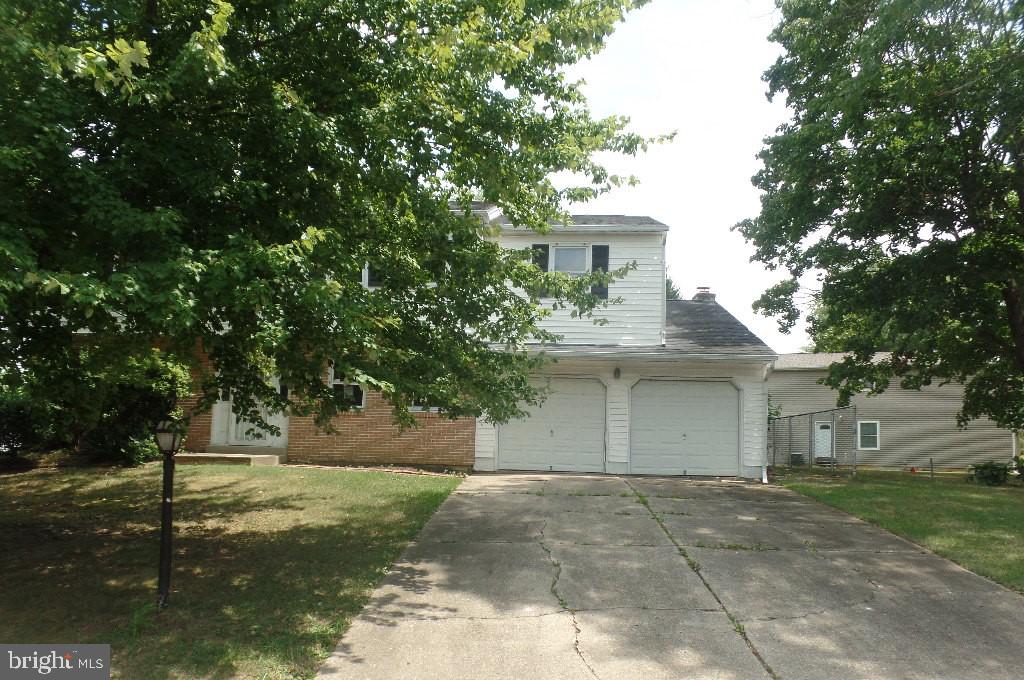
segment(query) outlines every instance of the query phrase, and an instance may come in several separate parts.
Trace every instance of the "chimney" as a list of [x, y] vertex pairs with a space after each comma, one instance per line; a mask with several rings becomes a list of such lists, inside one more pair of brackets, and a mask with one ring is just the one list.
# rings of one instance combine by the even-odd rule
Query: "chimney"
[[706, 286], [700, 286], [697, 288], [697, 292], [692, 299], [693, 301], [712, 302], [716, 300], [716, 295], [710, 291], [710, 287]]

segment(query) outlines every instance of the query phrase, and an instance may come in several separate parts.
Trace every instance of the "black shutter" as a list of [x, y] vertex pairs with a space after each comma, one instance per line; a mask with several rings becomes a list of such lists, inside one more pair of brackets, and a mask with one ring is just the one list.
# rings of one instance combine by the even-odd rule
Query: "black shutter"
[[379, 273], [376, 272], [373, 267], [368, 265], [367, 268], [368, 271], [367, 282], [368, 287], [376, 287], [382, 285], [383, 280]]
[[[591, 258], [593, 272], [601, 271], [607, 273], [609, 264], [609, 245], [593, 245]], [[592, 286], [591, 293], [602, 299], [608, 299], [608, 286], [603, 284], [597, 284]]]
[[532, 244], [533, 254], [533, 263], [543, 271], [547, 273], [549, 265], [549, 244]]

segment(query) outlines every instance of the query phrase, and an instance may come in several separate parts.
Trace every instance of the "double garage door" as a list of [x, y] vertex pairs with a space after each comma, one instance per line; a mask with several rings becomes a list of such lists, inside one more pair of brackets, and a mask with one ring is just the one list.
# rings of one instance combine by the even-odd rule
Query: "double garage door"
[[[728, 382], [668, 380], [642, 380], [632, 387], [630, 398], [630, 472], [636, 474], [681, 475], [738, 475], [738, 391]], [[500, 469], [550, 471], [601, 472], [605, 471], [606, 389], [597, 379], [552, 378], [549, 384], [551, 392], [542, 407], [532, 409], [530, 417], [504, 424], [498, 430], [498, 460]]]

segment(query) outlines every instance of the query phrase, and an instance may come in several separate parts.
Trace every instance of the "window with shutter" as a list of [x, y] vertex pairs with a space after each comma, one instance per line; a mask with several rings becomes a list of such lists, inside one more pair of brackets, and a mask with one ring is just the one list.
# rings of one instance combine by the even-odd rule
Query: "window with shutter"
[[[609, 265], [609, 245], [593, 245], [591, 252], [591, 272], [607, 272]], [[608, 299], [608, 286], [604, 284], [595, 284], [591, 290], [592, 294], [602, 299]]]

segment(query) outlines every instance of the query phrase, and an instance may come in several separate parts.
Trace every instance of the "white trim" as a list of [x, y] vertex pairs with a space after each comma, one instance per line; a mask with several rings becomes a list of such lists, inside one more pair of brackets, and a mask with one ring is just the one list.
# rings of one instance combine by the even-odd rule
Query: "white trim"
[[[868, 450], [875, 451], [880, 450], [881, 439], [880, 426], [880, 421], [876, 420], [857, 420], [857, 450]], [[862, 446], [862, 437], [861, 426], [866, 423], [874, 423], [876, 427], [875, 437], [876, 439], [876, 447], [866, 447]]]

